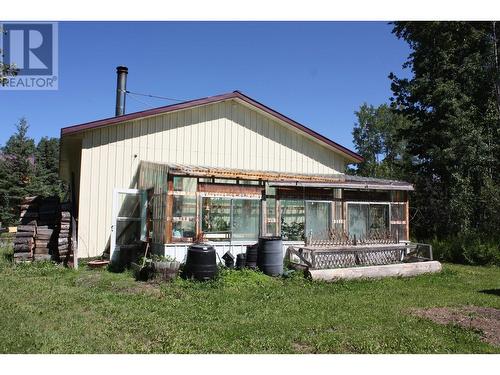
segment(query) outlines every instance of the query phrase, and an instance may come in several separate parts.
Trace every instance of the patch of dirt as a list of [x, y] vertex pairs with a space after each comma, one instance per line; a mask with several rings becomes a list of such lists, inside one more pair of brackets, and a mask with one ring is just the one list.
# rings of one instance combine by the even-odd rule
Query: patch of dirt
[[415, 315], [432, 320], [433, 322], [444, 325], [449, 324], [455, 324], [467, 329], [473, 329], [480, 332], [483, 340], [488, 343], [495, 346], [500, 346], [500, 309], [484, 307], [470, 306], [459, 308], [449, 308], [443, 307], [439, 308], [419, 309], [412, 310]]
[[315, 351], [314, 347], [308, 344], [301, 342], [293, 342], [292, 345], [291, 345], [294, 351], [295, 352], [301, 354], [311, 353], [315, 353]]

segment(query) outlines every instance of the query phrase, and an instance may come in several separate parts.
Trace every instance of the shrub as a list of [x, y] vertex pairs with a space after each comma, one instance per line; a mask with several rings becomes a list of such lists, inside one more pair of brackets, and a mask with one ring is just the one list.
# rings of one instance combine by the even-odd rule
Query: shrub
[[495, 265], [500, 266], [500, 244], [498, 240], [487, 238], [483, 235], [475, 232], [470, 232], [466, 233], [461, 233], [456, 236], [441, 240], [436, 239], [431, 242], [435, 259], [449, 262], [472, 265]]

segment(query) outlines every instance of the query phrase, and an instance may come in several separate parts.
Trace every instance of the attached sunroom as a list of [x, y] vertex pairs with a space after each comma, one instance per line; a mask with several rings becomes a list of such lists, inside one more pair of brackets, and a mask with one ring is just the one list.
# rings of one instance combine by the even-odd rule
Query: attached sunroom
[[156, 250], [182, 260], [189, 244], [201, 240], [212, 243], [221, 255], [228, 250], [236, 254], [245, 251], [245, 247], [256, 242], [260, 235], [282, 235], [284, 246], [317, 243], [325, 241], [351, 246], [362, 244], [393, 243], [409, 240], [408, 209], [408, 194], [414, 189], [409, 183], [337, 174], [326, 175], [316, 174], [299, 174], [227, 169], [173, 164], [160, 164], [142, 161], [139, 165], [137, 191], [142, 198], [142, 219], [143, 226], [136, 225], [122, 226], [122, 232], [115, 233], [117, 248], [122, 242], [119, 238], [140, 239], [149, 236]]

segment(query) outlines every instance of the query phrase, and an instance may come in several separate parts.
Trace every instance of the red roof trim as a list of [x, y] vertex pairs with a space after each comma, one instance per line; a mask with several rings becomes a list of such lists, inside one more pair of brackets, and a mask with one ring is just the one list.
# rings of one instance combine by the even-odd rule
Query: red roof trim
[[185, 109], [221, 101], [237, 98], [275, 117], [330, 146], [344, 153], [361, 162], [364, 160], [360, 155], [329, 139], [309, 128], [272, 109], [261, 103], [245, 95], [238, 91], [234, 92], [205, 98], [193, 100], [143, 111], [128, 114], [76, 125], [65, 127], [61, 129], [61, 136], [77, 133], [82, 131], [94, 129], [136, 119], [174, 111]]

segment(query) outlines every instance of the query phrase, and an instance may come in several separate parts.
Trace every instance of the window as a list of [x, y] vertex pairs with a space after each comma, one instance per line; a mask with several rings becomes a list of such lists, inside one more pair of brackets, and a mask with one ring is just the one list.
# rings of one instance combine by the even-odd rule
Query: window
[[267, 198], [266, 199], [266, 221], [265, 225], [266, 231], [266, 235], [276, 235], [277, 228], [276, 227], [277, 222], [276, 217], [276, 199], [273, 197], [269, 197]]
[[213, 197], [203, 197], [201, 214], [202, 228], [205, 237], [210, 240], [241, 240], [257, 240], [259, 235], [260, 217], [260, 200], [256, 199], [237, 199]]
[[190, 242], [194, 239], [196, 231], [196, 202], [197, 178], [173, 176], [173, 196], [172, 219], [172, 240], [175, 242]]
[[276, 187], [271, 187], [266, 183], [265, 187], [266, 203], [266, 218], [265, 227], [266, 235], [276, 235], [277, 233], [276, 205]]
[[304, 240], [305, 220], [305, 209], [303, 200], [281, 200], [281, 232], [283, 239], [293, 241], [300, 241]]
[[305, 234], [309, 240], [309, 238], [317, 240], [324, 240], [329, 238], [330, 220], [331, 203], [326, 201], [306, 201], [305, 211], [306, 217], [306, 232]]
[[185, 239], [186, 240], [191, 240], [195, 237], [196, 213], [196, 196], [178, 196], [174, 195], [173, 198], [173, 219], [172, 217], [173, 225], [172, 234], [173, 240]]
[[351, 237], [356, 236], [357, 239], [369, 237], [375, 233], [387, 232], [389, 229], [389, 204], [372, 204], [350, 203], [348, 205], [348, 222], [349, 234]]
[[392, 202], [391, 205], [391, 233], [392, 237], [398, 240], [407, 240], [406, 233], [406, 204], [399, 202]]
[[197, 186], [197, 179], [195, 178], [174, 176], [173, 179], [173, 183], [174, 191], [177, 192], [196, 192]]
[[232, 199], [232, 211], [233, 209], [232, 218], [232, 240], [256, 240], [258, 239], [260, 220], [260, 200], [238, 199]]

